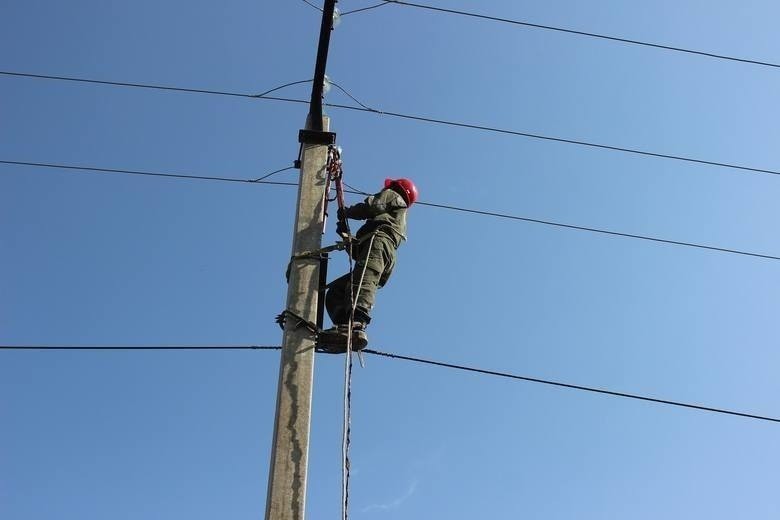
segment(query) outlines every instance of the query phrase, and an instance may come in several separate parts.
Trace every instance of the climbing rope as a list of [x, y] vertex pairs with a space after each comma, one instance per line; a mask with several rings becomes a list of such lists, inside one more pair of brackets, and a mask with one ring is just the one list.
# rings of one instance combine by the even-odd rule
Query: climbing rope
[[354, 268], [350, 249], [350, 311], [347, 334], [347, 346], [345, 356], [344, 415], [342, 451], [342, 495], [343, 499], [342, 520], [347, 520], [348, 516], [349, 490], [350, 466], [349, 452], [351, 428], [351, 379], [353, 363], [352, 354], [352, 335], [354, 328], [354, 320], [357, 302], [361, 290], [375, 234], [371, 233], [367, 249], [362, 250], [366, 252], [362, 262], [362, 267], [357, 292], [354, 291]]
[[351, 427], [351, 388], [352, 366], [352, 333], [354, 326], [354, 316], [357, 296], [354, 290], [354, 245], [345, 213], [346, 207], [343, 186], [343, 173], [340, 148], [331, 145], [328, 149], [328, 158], [326, 168], [328, 178], [326, 184], [324, 217], [327, 217], [327, 202], [331, 200], [327, 198], [331, 182], [335, 185], [339, 219], [337, 231], [343, 239], [348, 255], [350, 279], [350, 312], [347, 330], [347, 340], [345, 356], [344, 385], [344, 406], [342, 448], [342, 520], [348, 520], [350, 464], [349, 454]]
[[347, 340], [345, 356], [344, 401], [343, 433], [342, 440], [342, 520], [348, 520], [349, 494], [350, 462], [349, 455], [351, 428], [351, 392], [352, 360], [351, 350], [352, 344], [352, 333], [354, 322], [354, 312], [356, 297], [354, 293], [354, 278], [353, 247], [351, 239], [348, 243], [348, 247], [350, 282], [350, 312], [347, 331]]
[[344, 401], [343, 433], [342, 440], [342, 520], [348, 520], [349, 498], [350, 461], [349, 456], [351, 426], [351, 387], [352, 365], [353, 367], [351, 352], [351, 323], [348, 329], [347, 349], [345, 353]]

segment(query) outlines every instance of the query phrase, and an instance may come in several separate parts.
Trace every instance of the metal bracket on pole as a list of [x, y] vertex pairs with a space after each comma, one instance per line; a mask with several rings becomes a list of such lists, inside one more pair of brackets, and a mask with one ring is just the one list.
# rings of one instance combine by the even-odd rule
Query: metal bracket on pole
[[346, 249], [348, 245], [348, 241], [339, 241], [334, 244], [318, 249], [309, 251], [305, 251], [298, 254], [292, 256], [292, 259], [302, 259], [319, 258], [321, 254], [328, 253], [334, 251], [340, 251]]
[[332, 132], [319, 131], [302, 129], [300, 130], [298, 139], [300, 143], [304, 144], [323, 145], [333, 145], [336, 141], [336, 133]]

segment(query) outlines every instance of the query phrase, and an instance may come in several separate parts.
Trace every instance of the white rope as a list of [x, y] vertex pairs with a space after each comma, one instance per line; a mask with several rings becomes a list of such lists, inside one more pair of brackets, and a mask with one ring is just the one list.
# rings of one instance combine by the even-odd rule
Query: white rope
[[351, 422], [351, 383], [352, 361], [350, 347], [350, 341], [348, 340], [345, 359], [344, 398], [343, 436], [342, 438], [342, 520], [347, 520], [348, 516], [349, 486], [349, 457], [348, 453]]
[[357, 291], [354, 291], [354, 271], [352, 261], [352, 243], [350, 239], [350, 288], [351, 306], [348, 324], [345, 361], [344, 396], [344, 413], [342, 447], [342, 520], [348, 520], [350, 463], [349, 454], [351, 419], [351, 379], [353, 362], [352, 361], [352, 334], [354, 326], [354, 318], [357, 302], [362, 286], [375, 235], [372, 233], [366, 252]]

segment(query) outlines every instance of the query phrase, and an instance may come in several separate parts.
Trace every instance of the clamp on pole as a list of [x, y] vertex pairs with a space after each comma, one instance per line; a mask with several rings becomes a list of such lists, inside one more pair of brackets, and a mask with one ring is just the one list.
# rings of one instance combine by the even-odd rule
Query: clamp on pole
[[315, 335], [319, 333], [319, 329], [316, 324], [305, 319], [296, 313], [287, 309], [276, 316], [275, 321], [284, 331], [286, 324], [288, 317], [289, 317], [295, 320], [295, 328], [305, 327], [307, 329]]

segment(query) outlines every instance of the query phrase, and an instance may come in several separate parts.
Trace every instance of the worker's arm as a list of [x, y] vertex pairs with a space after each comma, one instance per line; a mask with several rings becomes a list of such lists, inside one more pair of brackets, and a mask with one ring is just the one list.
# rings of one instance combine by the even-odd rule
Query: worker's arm
[[386, 189], [377, 194], [369, 196], [362, 202], [346, 208], [345, 212], [347, 217], [351, 219], [362, 220], [373, 218], [381, 214], [393, 210], [407, 207], [406, 203], [398, 193], [391, 189]]

